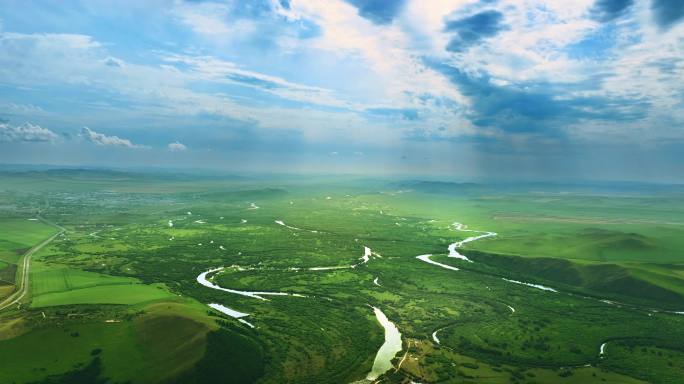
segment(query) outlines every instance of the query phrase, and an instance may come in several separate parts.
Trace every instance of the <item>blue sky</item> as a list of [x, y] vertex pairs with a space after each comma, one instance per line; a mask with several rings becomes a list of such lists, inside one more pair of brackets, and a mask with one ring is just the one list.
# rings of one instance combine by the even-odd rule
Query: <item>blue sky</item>
[[559, 1], [507, 0], [412, 0], [112, 1], [8, 1], [0, 3], [0, 162], [78, 165], [199, 167], [239, 171], [389, 173], [439, 175], [457, 179], [621, 179], [684, 182], [684, 2], [677, 0], [593, 0]]

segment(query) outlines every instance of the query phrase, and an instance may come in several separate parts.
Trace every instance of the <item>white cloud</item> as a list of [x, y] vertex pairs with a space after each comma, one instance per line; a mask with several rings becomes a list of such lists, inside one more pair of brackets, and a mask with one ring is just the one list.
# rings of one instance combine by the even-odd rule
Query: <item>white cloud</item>
[[[125, 113], [167, 117], [209, 114], [241, 121], [258, 129], [277, 129], [297, 131], [307, 141], [346, 140], [395, 146], [405, 136], [419, 131], [427, 137], [453, 137], [486, 133], [467, 116], [471, 100], [461, 94], [457, 86], [423, 62], [425, 56], [448, 62], [463, 70], [491, 74], [493, 83], [503, 87], [527, 81], [554, 84], [586, 81], [601, 73], [613, 75], [596, 85], [595, 96], [631, 97], [636, 94], [657, 101], [662, 113], [676, 121], [684, 121], [680, 113], [682, 62], [674, 63], [674, 72], [665, 82], [663, 72], [645, 63], [657, 56], [681, 57], [681, 24], [664, 33], [657, 31], [644, 33], [643, 43], [626, 42], [614, 60], [603, 62], [571, 58], [562, 50], [600, 28], [600, 23], [586, 17], [594, 0], [579, 0], [574, 2], [507, 0], [486, 3], [485, 8], [498, 8], [504, 15], [508, 29], [467, 52], [455, 54], [444, 51], [451, 35], [444, 32], [444, 21], [455, 13], [464, 14], [477, 1], [459, 0], [409, 0], [404, 10], [393, 23], [379, 26], [360, 16], [356, 8], [343, 1], [292, 0], [289, 9], [276, 7], [287, 20], [316, 23], [321, 33], [305, 38], [293, 38], [291, 47], [268, 46], [268, 53], [235, 51], [233, 43], [257, 32], [250, 23], [268, 24], [270, 19], [239, 22], [231, 12], [232, 3], [175, 4], [170, 12], [183, 24], [202, 36], [174, 54], [154, 52], [162, 61], [119, 60], [102, 44], [85, 35], [0, 33], [0, 82], [18, 87], [83, 85], [131, 105]], [[371, 108], [414, 109], [421, 118], [415, 122], [382, 117], [369, 118], [363, 111]], [[302, 62], [321, 58], [321, 65], [309, 76], [310, 65], [299, 68], [294, 57], [300, 57]], [[560, 97], [573, 97], [584, 91], [580, 88], [558, 93]], [[128, 140], [112, 136], [120, 141], [118, 146], [136, 146]], [[246, 89], [236, 90], [236, 84], [258, 90], [266, 95]], [[341, 67], [329, 68], [323, 63], [342, 63]], [[92, 107], [96, 101], [80, 100], [87, 107]], [[637, 19], [644, 12], [635, 6]]]
[[[62, 85], [83, 86], [116, 94], [137, 108], [133, 111], [164, 116], [210, 114], [243, 121], [258, 128], [298, 130], [306, 140], [319, 141], [351, 138], [356, 142], [372, 142], [390, 145], [400, 140], [412, 128], [409, 123], [396, 124], [388, 120], [370, 122], [364, 116], [364, 109], [384, 107], [419, 109], [430, 125], [438, 126], [437, 121], [459, 121], [463, 118], [455, 118], [453, 109], [444, 106], [437, 98], [454, 99], [460, 97], [455, 87], [440, 75], [420, 63], [420, 59], [407, 50], [393, 48], [392, 36], [401, 36], [396, 28], [387, 33], [357, 15], [354, 7], [343, 7], [350, 21], [335, 28], [341, 32], [345, 29], [354, 36], [352, 40], [340, 50], [335, 47], [336, 36], [327, 36], [328, 43], [312, 40], [306, 48], [311, 55], [326, 54], [359, 55], [352, 42], [369, 38], [373, 43], [362, 47], [364, 60], [371, 60], [373, 71], [365, 71], [360, 77], [346, 83], [346, 89], [330, 89], [302, 84], [285, 78], [243, 68], [236, 63], [202, 55], [194, 56], [164, 53], [159, 56], [169, 64], [150, 65], [127, 62], [123, 66], [112, 68], [102, 63], [124, 64], [114, 59], [104, 46], [84, 35], [7, 34], [0, 32], [0, 81], [20, 87], [33, 87]], [[290, 100], [311, 104], [304, 107], [266, 103], [257, 95], [245, 95], [222, 89], [209, 92], [195, 86], [203, 83], [215, 85], [240, 84]], [[449, 123], [454, 134], [463, 133], [462, 124]], [[422, 98], [426, 94], [437, 96], [429, 100]], [[359, 24], [368, 30], [357, 31]], [[94, 105], [83, 101], [86, 107]], [[385, 51], [394, 52], [387, 57]]]
[[380, 100], [396, 107], [409, 107], [413, 105], [412, 95], [428, 93], [458, 101], [464, 100], [456, 88], [434, 71], [423, 64], [421, 57], [427, 52], [421, 47], [417, 47], [412, 34], [413, 30], [404, 30], [406, 26], [401, 24], [377, 25], [359, 15], [357, 9], [345, 1], [331, 0], [323, 2], [315, 0], [293, 0], [290, 4], [290, 10], [282, 10], [283, 15], [294, 20], [305, 19], [314, 21], [322, 27], [322, 35], [301, 43], [302, 47], [306, 49], [336, 55], [348, 60], [356, 60], [369, 69], [366, 78], [357, 84], [363, 87], [366, 82], [372, 82], [375, 93], [369, 96], [375, 98], [369, 102]]
[[164, 57], [165, 61], [172, 63], [181, 63], [190, 67], [185, 73], [204, 79], [220, 83], [228, 83], [237, 84], [254, 88], [276, 95], [285, 99], [306, 102], [319, 105], [342, 107], [350, 107], [352, 103], [343, 101], [333, 96], [333, 92], [327, 89], [291, 82], [282, 78], [240, 68], [237, 64], [207, 56], [172, 55]]
[[87, 127], [84, 127], [81, 132], [81, 136], [83, 137], [88, 141], [95, 144], [105, 146], [114, 146], [130, 148], [141, 148], [141, 146], [133, 144], [130, 140], [121, 138], [117, 136], [108, 136], [104, 134], [93, 131]]
[[208, 2], [204, 3], [192, 4], [181, 3], [176, 5], [171, 11], [182, 23], [187, 25], [196, 33], [212, 37], [231, 37], [233, 38], [248, 35], [258, 31], [254, 22], [244, 19], [227, 21], [231, 19], [231, 7], [227, 4], [223, 4]]
[[53, 142], [58, 140], [58, 136], [53, 132], [36, 124], [32, 124], [28, 122], [18, 126], [14, 126], [7, 123], [0, 123], [0, 142]]
[[[47, 84], [53, 86], [65, 84], [79, 86], [86, 85], [95, 89], [116, 94], [137, 108], [126, 113], [140, 112], [164, 116], [208, 114], [226, 117], [268, 129], [296, 129], [302, 131], [307, 138], [345, 137], [344, 128], [354, 124], [354, 135], [362, 139], [377, 140], [376, 134], [371, 138], [368, 132], [386, 136], [390, 132], [384, 129], [368, 130], [367, 123], [356, 113], [343, 106], [345, 102], [335, 99], [331, 93], [323, 88], [311, 87], [254, 71], [244, 70], [229, 62], [200, 56], [195, 58], [187, 56], [176, 56], [177, 60], [183, 58], [185, 67], [179, 69], [170, 65], [159, 66], [128, 63], [115, 70], [103, 64], [111, 55], [98, 44], [85, 35], [80, 41], [91, 41], [90, 49], [84, 49], [82, 45], [74, 46], [70, 37], [36, 34], [12, 34], [8, 36], [0, 31], [0, 81], [19, 87], [40, 87]], [[220, 85], [227, 82], [236, 82], [225, 78], [227, 74], [244, 77], [248, 81], [252, 78], [257, 85], [260, 81], [273, 83], [276, 87], [263, 90], [289, 99], [309, 102], [315, 105], [338, 106], [334, 111], [324, 111], [311, 107], [294, 108], [251, 102], [249, 98], [224, 92], [204, 92], [193, 88], [200, 82], [209, 82]], [[92, 107], [91, 103], [84, 103], [86, 107]], [[202, 59], [206, 59], [207, 63], [201, 64]]]
[[177, 141], [176, 142], [170, 143], [168, 145], [168, 150], [172, 152], [176, 152], [183, 151], [187, 150], [187, 146]]
[[42, 108], [33, 104], [27, 103], [29, 104], [13, 103], [6, 103], [3, 107], [14, 112], [25, 114], [34, 114], [44, 112]]
[[[101, 45], [89, 36], [76, 34], [26, 34], [10, 32], [0, 32], [0, 79], [7, 83], [14, 84], [24, 84], [28, 82], [32, 84], [39, 84], [54, 83], [57, 78], [60, 83], [79, 84], [90, 84], [98, 80], [90, 76], [91, 69], [95, 64]], [[89, 63], [87, 70], [83, 67], [85, 62]]]
[[[533, 81], [569, 82], [582, 80], [587, 72], [591, 72], [595, 63], [589, 60], [572, 60], [562, 50], [569, 45], [579, 41], [600, 27], [601, 23], [588, 18], [588, 10], [594, 4], [594, 0], [579, 0], [571, 2], [543, 2], [524, 0], [503, 0], [485, 5], [473, 6], [473, 2], [463, 2], [439, 18], [433, 15], [431, 19], [437, 23], [428, 38], [439, 42], [437, 55], [454, 62], [457, 67], [472, 73], [480, 71], [488, 73], [494, 77], [514, 82]], [[507, 27], [491, 38], [485, 39], [470, 49], [454, 54], [445, 51], [446, 42], [452, 37], [451, 33], [444, 31], [444, 20], [469, 16], [481, 11], [495, 9], [503, 14], [502, 24]], [[448, 8], [441, 8], [442, 12]]]

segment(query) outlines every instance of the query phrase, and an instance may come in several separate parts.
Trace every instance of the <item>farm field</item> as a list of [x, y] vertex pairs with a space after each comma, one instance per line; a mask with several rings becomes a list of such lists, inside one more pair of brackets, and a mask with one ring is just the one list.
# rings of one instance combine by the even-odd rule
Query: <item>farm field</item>
[[32, 217], [3, 217], [0, 221], [0, 260], [3, 264], [16, 263], [23, 253], [33, 246], [56, 232], [55, 228], [48, 225]]
[[[677, 383], [684, 370], [684, 276], [684, 191], [679, 187], [612, 185], [609, 193], [604, 185], [485, 185], [349, 178], [333, 180], [313, 177], [218, 177], [156, 175], [147, 177], [119, 172], [53, 170], [43, 174], [0, 174], [1, 215], [7, 254], [34, 246], [60, 233], [30, 257], [27, 293], [19, 302], [0, 311], [0, 368], [0, 382], [29, 383], [224, 383], [410, 383]], [[1, 273], [19, 260], [5, 259]], [[638, 368], [646, 360], [650, 369]]]
[[31, 289], [32, 298], [31, 306], [36, 308], [50, 306], [57, 306], [65, 304], [132, 304], [159, 299], [168, 298], [172, 296], [162, 285], [150, 285], [140, 284], [135, 278], [109, 276], [80, 270], [58, 265], [41, 263], [37, 260], [33, 263], [30, 280], [32, 284]]

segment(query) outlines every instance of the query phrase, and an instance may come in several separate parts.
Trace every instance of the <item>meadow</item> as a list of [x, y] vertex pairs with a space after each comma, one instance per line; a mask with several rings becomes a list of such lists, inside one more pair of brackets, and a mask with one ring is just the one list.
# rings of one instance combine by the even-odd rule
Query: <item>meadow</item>
[[[640, 185], [488, 185], [346, 178], [197, 176], [74, 170], [0, 174], [0, 205], [3, 255], [0, 273], [10, 276], [22, 253], [64, 228], [63, 232], [31, 257], [28, 295], [18, 304], [0, 311], [0, 356], [0, 382], [21, 383], [208, 383], [323, 383], [364, 382], [385, 336], [372, 307], [379, 308], [401, 333], [402, 349], [378, 381], [389, 383], [593, 383], [676, 383], [684, 374], [684, 314], [684, 272], [684, 188]], [[475, 235], [452, 226], [455, 221], [473, 230], [497, 232], [492, 236], [465, 243], [458, 251], [470, 261], [449, 256], [448, 245]], [[207, 306], [215, 303], [247, 315], [237, 319]], [[233, 292], [210, 288], [197, 282], [198, 275], [210, 269], [209, 282]], [[429, 253], [431, 263], [416, 258]]]
[[0, 256], [4, 262], [15, 262], [21, 254], [21, 253], [55, 232], [54, 228], [32, 217], [4, 217], [0, 222], [0, 245], [2, 252]]

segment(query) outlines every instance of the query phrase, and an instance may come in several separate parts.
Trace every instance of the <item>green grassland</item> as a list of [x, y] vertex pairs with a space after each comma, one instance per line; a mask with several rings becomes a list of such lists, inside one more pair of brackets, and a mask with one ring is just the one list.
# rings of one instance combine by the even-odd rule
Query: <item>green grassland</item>
[[[676, 306], [684, 300], [684, 286], [682, 278], [682, 260], [684, 245], [684, 213], [680, 192], [663, 196], [642, 194], [608, 197], [600, 194], [520, 192], [516, 190], [507, 194], [492, 196], [472, 192], [454, 197], [448, 194], [420, 191], [409, 193], [384, 193], [363, 199], [385, 207], [385, 211], [398, 215], [420, 215], [422, 211], [445, 222], [456, 221], [468, 224], [469, 228], [496, 232], [498, 237], [468, 244], [464, 252], [498, 267], [542, 281], [566, 284], [575, 289], [623, 299], [627, 296], [634, 298], [669, 302]], [[453, 210], [443, 211], [443, 206], [450, 206]]]
[[[37, 214], [67, 229], [32, 258], [29, 295], [21, 308], [0, 312], [0, 355], [12, 357], [0, 360], [0, 382], [133, 382], [336, 383], [362, 380], [370, 369], [384, 336], [370, 306], [379, 307], [402, 333], [403, 349], [382, 382], [463, 383], [678, 383], [684, 362], [684, 316], [671, 312], [684, 310], [684, 195], [678, 190], [622, 186], [616, 189], [538, 185], [515, 187], [357, 180], [349, 179], [177, 177], [88, 171], [0, 176], [15, 181], [16, 188], [0, 192], [5, 217], [32, 217]], [[453, 230], [452, 223], [458, 221], [473, 229], [497, 232], [497, 236], [469, 243], [462, 251], [473, 263], [446, 257], [448, 244], [473, 235]], [[235, 290], [295, 293], [300, 296], [269, 296], [263, 301], [201, 286], [195, 279], [202, 271], [228, 266], [214, 277], [215, 284]], [[252, 328], [205, 306], [216, 302], [245, 313]], [[433, 261], [462, 268], [456, 272], [415, 259], [422, 254], [433, 254]], [[319, 267], [347, 267], [360, 262], [366, 245], [375, 252], [368, 262], [352, 268], [324, 270]], [[507, 281], [503, 278], [548, 285], [559, 292], [545, 291]], [[600, 344], [607, 342], [606, 354], [599, 355]], [[23, 246], [36, 245], [52, 232]]]
[[596, 382], [618, 384], [644, 384], [644, 381], [596, 367], [582, 367], [570, 369], [564, 368], [555, 369], [549, 368], [530, 367], [493, 363], [488, 363], [442, 348], [437, 348], [431, 343], [417, 342], [411, 349], [409, 356], [423, 356], [423, 361], [408, 359], [403, 368], [405, 374], [411, 377], [420, 377], [435, 382], [480, 382], [496, 384], [505, 384], [518, 382], [527, 383], [552, 383], [579, 384]]
[[618, 366], [629, 374], [647, 381], [655, 382], [663, 380], [672, 382], [676, 382], [684, 376], [684, 364], [682, 363], [684, 356], [684, 351], [678, 349], [661, 345], [656, 341], [646, 339], [642, 340], [629, 340], [621, 340], [608, 344], [606, 348], [606, 360], [605, 364], [607, 367]]
[[[112, 382], [131, 382], [136, 383], [157, 382], [176, 377], [192, 369], [194, 365], [203, 362], [209, 341], [220, 335], [230, 341], [240, 341], [245, 338], [231, 329], [221, 329], [208, 319], [205, 313], [191, 303], [181, 302], [172, 302], [129, 308], [125, 310], [109, 308], [104, 310], [91, 307], [72, 306], [43, 311], [47, 317], [36, 320], [38, 324], [29, 332], [14, 338], [0, 342], [0, 353], [4, 357], [0, 363], [0, 382], [42, 382], [46, 377], [58, 382], [74, 382], [91, 383], [106, 377]], [[210, 361], [206, 366], [214, 371], [226, 364], [238, 364], [238, 355], [219, 363]], [[252, 349], [255, 358], [259, 358], [258, 346], [243, 343], [242, 352], [249, 354]], [[94, 372], [80, 372], [90, 365], [96, 358], [99, 362]], [[63, 311], [72, 316], [64, 320]], [[257, 376], [251, 371], [245, 373]], [[258, 365], [251, 370], [259, 370]]]
[[48, 238], [58, 230], [55, 227], [47, 224], [30, 215], [26, 216], [9, 214], [0, 218], [0, 299], [5, 298], [15, 292], [17, 273], [21, 271], [20, 263], [21, 265], [22, 256], [28, 252], [30, 248]]
[[46, 239], [56, 232], [55, 228], [40, 221], [34, 220], [27, 220], [33, 216], [26, 217], [4, 217], [0, 218], [0, 261], [7, 263], [16, 263], [22, 254], [33, 246]]
[[31, 293], [32, 297], [31, 306], [35, 308], [73, 304], [133, 304], [172, 297], [173, 295], [161, 285], [150, 285], [142, 284], [135, 278], [109, 276], [98, 273], [84, 271], [62, 265], [48, 264], [35, 260], [31, 269]]

